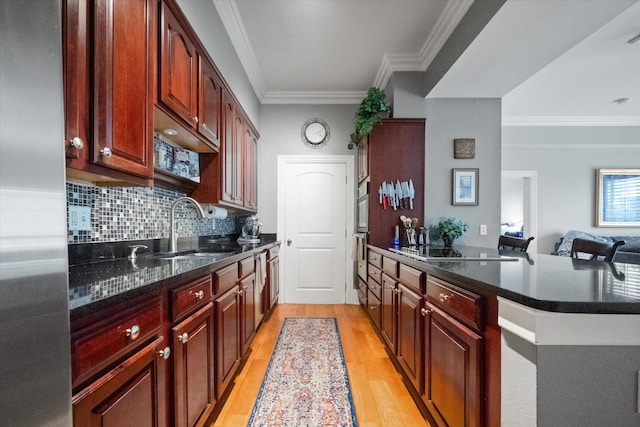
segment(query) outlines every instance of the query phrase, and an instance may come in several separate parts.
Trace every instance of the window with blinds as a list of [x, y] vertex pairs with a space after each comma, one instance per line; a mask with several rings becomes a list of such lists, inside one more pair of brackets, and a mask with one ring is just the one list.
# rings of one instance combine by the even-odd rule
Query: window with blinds
[[598, 169], [598, 199], [597, 226], [636, 226], [640, 225], [640, 169], [628, 169], [624, 170], [606, 169]]

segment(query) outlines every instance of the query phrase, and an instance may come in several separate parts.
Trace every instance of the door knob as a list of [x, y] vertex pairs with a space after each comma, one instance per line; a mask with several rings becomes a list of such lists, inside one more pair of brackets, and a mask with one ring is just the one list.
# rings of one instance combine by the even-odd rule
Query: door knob
[[287, 239], [287, 246], [290, 246], [292, 242], [292, 240], [291, 239]]

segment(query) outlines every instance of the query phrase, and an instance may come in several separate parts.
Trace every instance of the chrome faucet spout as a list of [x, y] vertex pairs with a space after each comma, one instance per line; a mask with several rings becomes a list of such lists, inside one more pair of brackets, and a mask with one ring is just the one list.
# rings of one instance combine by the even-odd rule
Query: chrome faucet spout
[[194, 199], [190, 197], [180, 197], [173, 202], [171, 206], [170, 213], [170, 225], [169, 248], [169, 252], [177, 252], [177, 241], [176, 237], [175, 216], [175, 211], [178, 204], [185, 203], [190, 203], [195, 207], [198, 214], [200, 218], [204, 218], [205, 214], [202, 208], [198, 202]]

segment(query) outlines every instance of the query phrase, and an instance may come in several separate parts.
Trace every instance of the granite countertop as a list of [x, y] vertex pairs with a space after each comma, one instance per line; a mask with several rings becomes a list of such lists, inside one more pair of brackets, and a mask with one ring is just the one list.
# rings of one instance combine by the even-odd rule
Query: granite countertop
[[460, 245], [454, 247], [452, 252], [437, 254], [445, 248], [431, 248], [428, 254], [424, 252], [416, 254], [427, 259], [417, 259], [409, 254], [400, 254], [392, 250], [382, 249], [385, 253], [434, 275], [452, 281], [493, 289], [497, 295], [532, 308], [553, 312], [588, 313], [640, 314], [640, 265], [579, 260], [558, 256], [539, 254], [530, 254]]
[[195, 257], [176, 257], [169, 259], [156, 256], [158, 254], [141, 254], [134, 260], [120, 258], [72, 265], [69, 269], [69, 298], [70, 316], [73, 320], [112, 304], [137, 296], [174, 283], [191, 275], [206, 274], [233, 262], [267, 249], [277, 243], [275, 237], [262, 237], [259, 243], [249, 244], [234, 244], [223, 253], [208, 253]]

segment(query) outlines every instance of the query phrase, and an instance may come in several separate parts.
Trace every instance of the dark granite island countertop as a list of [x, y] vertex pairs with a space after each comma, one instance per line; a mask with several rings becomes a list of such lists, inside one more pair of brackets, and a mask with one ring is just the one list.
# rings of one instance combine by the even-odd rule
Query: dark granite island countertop
[[186, 281], [207, 274], [232, 263], [266, 250], [278, 243], [275, 237], [263, 237], [258, 244], [239, 245], [233, 250], [223, 253], [204, 254], [196, 257], [178, 257], [167, 259], [145, 254], [138, 256], [136, 260], [117, 259], [74, 265], [69, 267], [69, 297], [70, 317], [72, 321], [119, 303], [174, 284], [179, 281]]
[[535, 309], [563, 313], [624, 314], [640, 314], [640, 265], [589, 261], [549, 255], [520, 253], [460, 245], [448, 252], [438, 247], [430, 248], [429, 253], [401, 254], [391, 249], [371, 248], [440, 278], [474, 287], [489, 288], [495, 291], [498, 296]]

